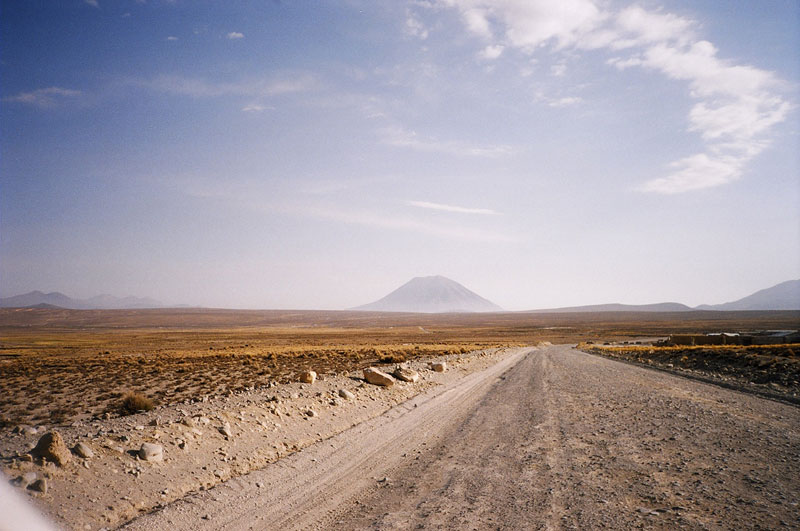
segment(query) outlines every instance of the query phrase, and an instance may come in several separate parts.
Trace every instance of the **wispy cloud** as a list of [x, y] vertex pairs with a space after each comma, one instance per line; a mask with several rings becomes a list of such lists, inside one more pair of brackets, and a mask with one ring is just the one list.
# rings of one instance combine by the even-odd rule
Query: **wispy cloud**
[[[613, 12], [600, 8], [608, 4], [590, 0], [442, 0], [443, 4], [460, 11], [468, 31], [481, 39], [484, 51], [490, 46], [511, 46], [531, 55], [543, 49], [580, 51], [601, 49], [630, 55], [613, 57], [608, 62], [620, 70], [637, 67], [654, 70], [670, 78], [687, 82], [690, 96], [697, 101], [688, 115], [688, 132], [697, 133], [707, 143], [705, 152], [681, 158], [672, 164], [673, 173], [648, 181], [641, 190], [660, 193], [677, 193], [717, 186], [733, 181], [742, 174], [748, 162], [769, 144], [768, 134], [775, 125], [785, 120], [794, 106], [779, 94], [780, 81], [770, 72], [747, 65], [736, 64], [718, 57], [716, 48], [709, 42], [698, 38], [696, 34], [699, 23], [671, 13], [634, 6]], [[551, 106], [566, 106], [581, 102], [579, 98], [568, 97], [557, 99], [543, 98]], [[555, 77], [565, 74], [561, 64], [550, 70]]]
[[157, 91], [196, 98], [216, 97], [233, 95], [238, 96], [247, 96], [255, 98], [308, 91], [313, 89], [318, 85], [315, 76], [305, 73], [267, 79], [253, 80], [245, 80], [230, 82], [210, 81], [205, 79], [166, 75], [147, 80], [132, 80], [128, 83]]
[[506, 145], [491, 145], [485, 146], [473, 145], [455, 141], [443, 141], [431, 138], [420, 137], [416, 132], [408, 131], [398, 127], [391, 127], [380, 130], [381, 139], [384, 144], [426, 152], [436, 152], [459, 156], [467, 156], [497, 158], [513, 154], [513, 147]]
[[492, 215], [497, 215], [498, 213], [494, 210], [482, 208], [473, 208], [450, 205], [424, 201], [408, 201], [407, 204], [415, 207], [449, 212], [469, 214]]
[[343, 210], [323, 208], [303, 208], [298, 212], [303, 214], [344, 223], [364, 226], [376, 229], [386, 229], [413, 232], [443, 239], [461, 241], [488, 242], [506, 243], [516, 241], [516, 239], [507, 235], [492, 231], [479, 228], [466, 227], [455, 225], [429, 224], [415, 219], [400, 217], [395, 217], [364, 211]]
[[580, 103], [584, 100], [579, 97], [562, 97], [548, 100], [548, 105], [552, 107], [561, 107], [572, 106]]
[[84, 3], [93, 7], [98, 8], [99, 8], [99, 5], [98, 0], [84, 0]]
[[242, 110], [243, 112], [258, 113], [262, 112], [266, 110], [271, 110], [275, 107], [258, 104], [253, 104], [249, 104], [243, 107]]
[[245, 37], [243, 33], [239, 32], [230, 32], [227, 34], [227, 38], [231, 40], [243, 39]]
[[3, 98], [3, 101], [15, 102], [33, 105], [42, 108], [51, 108], [56, 106], [62, 101], [67, 98], [74, 98], [79, 96], [83, 93], [77, 90], [67, 89], [59, 87], [49, 87], [27, 92], [23, 92], [16, 95]]
[[178, 37], [174, 36], [169, 36], [165, 39], [168, 41], [178, 41]]

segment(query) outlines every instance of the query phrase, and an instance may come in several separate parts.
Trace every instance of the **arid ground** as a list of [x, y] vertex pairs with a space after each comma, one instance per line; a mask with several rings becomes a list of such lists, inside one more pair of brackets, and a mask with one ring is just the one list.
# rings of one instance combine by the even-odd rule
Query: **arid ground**
[[[231, 480], [266, 486], [252, 501], [258, 508], [287, 473], [306, 480], [295, 492], [312, 497], [346, 479], [351, 485], [323, 512], [262, 511], [259, 522], [299, 527], [314, 513], [328, 526], [384, 528], [393, 526], [513, 528], [524, 518], [535, 528], [583, 526], [726, 527], [726, 514], [759, 515], [748, 527], [794, 526], [798, 520], [798, 457], [797, 345], [752, 349], [665, 349], [613, 345], [614, 341], [662, 337], [671, 334], [800, 328], [800, 312], [737, 312], [429, 315], [328, 312], [191, 310], [79, 311], [46, 309], [0, 310], [0, 456], [4, 472], [53, 519], [68, 528], [116, 527], [134, 519], [142, 526], [163, 527], [166, 521], [136, 518], [172, 518], [186, 503], [212, 507], [211, 501], [192, 502], [202, 491], [222, 500]], [[76, 457], [62, 468], [25, 457], [42, 433], [56, 428], [70, 447], [82, 441], [95, 450], [92, 459]], [[420, 372], [421, 381], [381, 389], [364, 383], [360, 369], [372, 365], [390, 372], [401, 363]], [[176, 520], [183, 528], [247, 528], [235, 508], [251, 502], [236, 497], [223, 522], [207, 512]], [[154, 400], [155, 410], [125, 416], [120, 409], [122, 395], [132, 390]], [[319, 445], [375, 457], [341, 471], [331, 467], [351, 454], [322, 455]], [[405, 419], [404, 430], [423, 430], [413, 441], [383, 438], [392, 419]], [[164, 445], [164, 462], [142, 462], [136, 453], [144, 441]], [[477, 435], [493, 419], [509, 419], [497, 439]], [[299, 371], [311, 369], [321, 376], [314, 385], [296, 383]], [[24, 486], [31, 474], [49, 483], [46, 494]], [[520, 493], [502, 486], [506, 474], [518, 474]], [[431, 372], [428, 361], [446, 360], [452, 369], [444, 373]], [[596, 356], [568, 348], [542, 346], [547, 343], [580, 344]], [[319, 475], [297, 476], [297, 466], [317, 470]], [[496, 496], [507, 496], [507, 506], [495, 508]], [[746, 430], [748, 440], [736, 441], [735, 430]], [[355, 397], [342, 400], [340, 390], [350, 390]], [[299, 458], [293, 472], [280, 468]], [[566, 494], [585, 489], [579, 500]], [[680, 396], [659, 391], [681, 388]], [[231, 435], [219, 435], [228, 424]]]

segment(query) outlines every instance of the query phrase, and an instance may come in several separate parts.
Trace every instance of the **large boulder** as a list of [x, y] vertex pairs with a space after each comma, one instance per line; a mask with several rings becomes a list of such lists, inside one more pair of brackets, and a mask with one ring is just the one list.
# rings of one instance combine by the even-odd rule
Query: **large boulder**
[[43, 458], [60, 466], [63, 466], [70, 461], [71, 457], [70, 451], [67, 447], [61, 435], [57, 431], [53, 430], [44, 434], [39, 440], [35, 448], [31, 452], [31, 456], [36, 457]]
[[366, 368], [363, 372], [364, 377], [367, 382], [371, 384], [382, 386], [392, 386], [395, 382], [394, 378], [387, 374], [375, 368]]
[[393, 376], [398, 379], [405, 382], [415, 383], [419, 381], [420, 377], [418, 372], [408, 368], [402, 367], [397, 367], [393, 373]]

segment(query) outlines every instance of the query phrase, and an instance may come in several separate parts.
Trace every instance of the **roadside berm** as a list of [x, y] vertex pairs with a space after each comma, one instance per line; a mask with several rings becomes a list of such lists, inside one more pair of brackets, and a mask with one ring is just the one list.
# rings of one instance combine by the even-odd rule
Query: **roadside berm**
[[[260, 468], [376, 416], [418, 394], [490, 366], [507, 355], [504, 350], [492, 349], [442, 357], [435, 360], [447, 363], [448, 372], [438, 372], [422, 360], [406, 362], [402, 367], [378, 366], [374, 370], [318, 375], [302, 374], [306, 381], [262, 387], [226, 396], [203, 399], [128, 416], [35, 430], [5, 430], [0, 436], [0, 450], [4, 475], [58, 525], [70, 529], [115, 528], [143, 513], [150, 512], [194, 492], [201, 491]], [[370, 379], [392, 383], [367, 383]]]

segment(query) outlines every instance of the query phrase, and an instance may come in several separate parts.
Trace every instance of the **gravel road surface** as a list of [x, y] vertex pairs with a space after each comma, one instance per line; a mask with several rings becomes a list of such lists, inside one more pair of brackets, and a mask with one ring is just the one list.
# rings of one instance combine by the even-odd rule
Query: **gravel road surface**
[[800, 408], [587, 354], [563, 345], [539, 349], [520, 349], [493, 366], [450, 385], [421, 395], [381, 416], [306, 449], [264, 469], [177, 502], [131, 523], [130, 529], [272, 529], [309, 528], [330, 529], [581, 529], [600, 528], [773, 529], [800, 528]]

